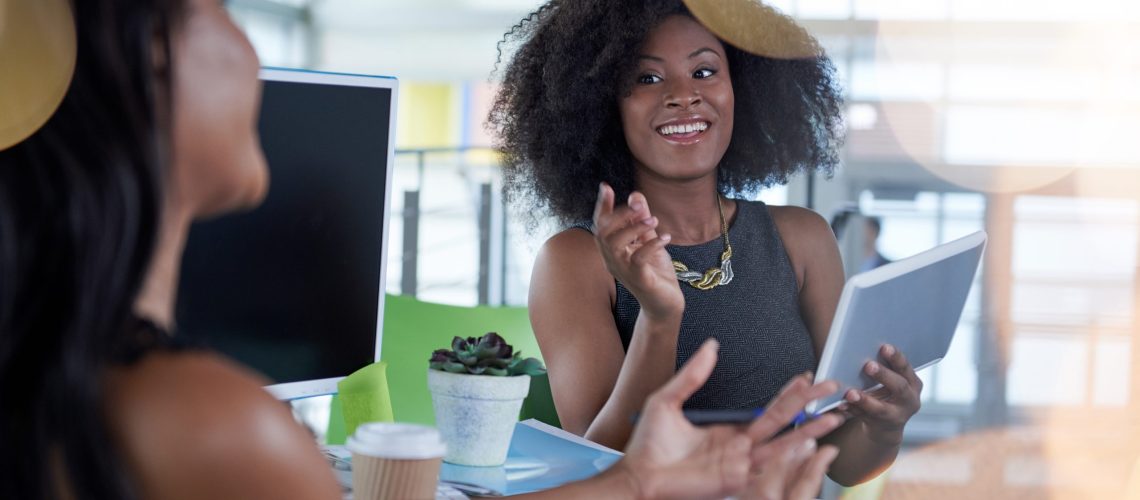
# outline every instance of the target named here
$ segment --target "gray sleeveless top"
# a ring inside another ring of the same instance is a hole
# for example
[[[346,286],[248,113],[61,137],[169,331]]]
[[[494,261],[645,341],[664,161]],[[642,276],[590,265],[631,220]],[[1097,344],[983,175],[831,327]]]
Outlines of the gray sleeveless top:
[[[715,337],[720,343],[717,365],[708,382],[686,402],[685,407],[693,409],[746,409],[764,407],[793,376],[816,368],[816,361],[810,335],[800,315],[796,277],[774,222],[764,203],[737,200],[737,216],[728,230],[733,250],[733,282],[705,291],[680,283],[686,303],[677,346],[676,367],[681,367],[708,337]],[[667,249],[673,258],[698,271],[719,265],[719,257],[723,249],[723,239],[717,238],[706,243],[692,246],[668,245]],[[640,307],[633,295],[618,281],[614,315],[624,348],[628,348]]]

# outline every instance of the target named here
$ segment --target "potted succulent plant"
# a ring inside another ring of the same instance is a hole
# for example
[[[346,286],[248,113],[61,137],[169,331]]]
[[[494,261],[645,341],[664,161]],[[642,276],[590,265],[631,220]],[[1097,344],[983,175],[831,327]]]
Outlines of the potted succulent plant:
[[[504,464],[514,428],[523,400],[528,394],[531,376],[546,373],[542,362],[534,358],[524,358],[496,333],[490,332],[480,338],[453,338],[451,349],[439,349],[432,354],[428,374],[428,385],[431,392],[437,425],[447,446],[444,462],[474,466],[495,466]]]

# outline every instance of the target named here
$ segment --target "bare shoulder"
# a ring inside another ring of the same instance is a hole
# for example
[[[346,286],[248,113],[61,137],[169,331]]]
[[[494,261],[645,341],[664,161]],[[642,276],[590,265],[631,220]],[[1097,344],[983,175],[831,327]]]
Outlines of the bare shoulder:
[[[814,211],[806,208],[795,206],[769,206],[769,212],[777,226],[781,236],[786,245],[794,245],[818,243],[825,241],[834,241],[834,237],[829,224],[821,215]]]
[[[613,298],[613,278],[607,270],[592,234],[582,229],[570,228],[556,234],[547,240],[539,251],[535,261],[532,288],[537,284],[540,290],[549,291],[556,288],[567,288],[579,290],[611,290],[607,297]]]
[[[769,211],[775,223],[797,277],[798,284],[803,287],[810,270],[824,268],[829,273],[834,273],[837,265],[841,275],[842,269],[837,242],[828,222],[819,214],[812,210],[795,206],[769,206]]]
[[[144,498],[337,498],[339,490],[311,435],[294,421],[286,404],[278,401],[263,390],[264,379],[217,355],[193,353],[153,353],[131,367],[113,369],[106,377],[108,423]]]
[[[600,257],[592,234],[585,230],[577,228],[571,228],[562,231],[549,238],[543,245],[539,253],[540,257],[550,259],[556,263],[566,263],[581,262],[593,258],[600,262]]]

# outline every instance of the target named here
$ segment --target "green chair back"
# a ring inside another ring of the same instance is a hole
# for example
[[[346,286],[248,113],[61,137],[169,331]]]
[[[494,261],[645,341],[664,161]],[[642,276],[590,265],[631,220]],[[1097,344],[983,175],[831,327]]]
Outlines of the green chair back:
[[[453,336],[478,337],[488,332],[495,331],[525,356],[542,359],[525,307],[462,307],[423,302],[407,296],[387,295],[385,301],[381,357],[388,365],[387,377],[395,421],[434,425],[434,416],[427,380],[428,361],[433,350],[450,347]],[[532,378],[530,395],[524,403],[521,418],[535,418],[552,425],[559,426],[550,391],[548,380],[543,376]]]

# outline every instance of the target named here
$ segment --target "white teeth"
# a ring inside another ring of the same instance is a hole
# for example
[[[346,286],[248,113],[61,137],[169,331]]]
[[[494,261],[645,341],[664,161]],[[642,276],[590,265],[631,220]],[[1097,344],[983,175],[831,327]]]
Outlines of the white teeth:
[[[660,127],[658,130],[662,135],[666,135],[685,134],[695,132],[701,132],[708,129],[709,124],[706,122],[698,122],[681,125],[668,125]]]

